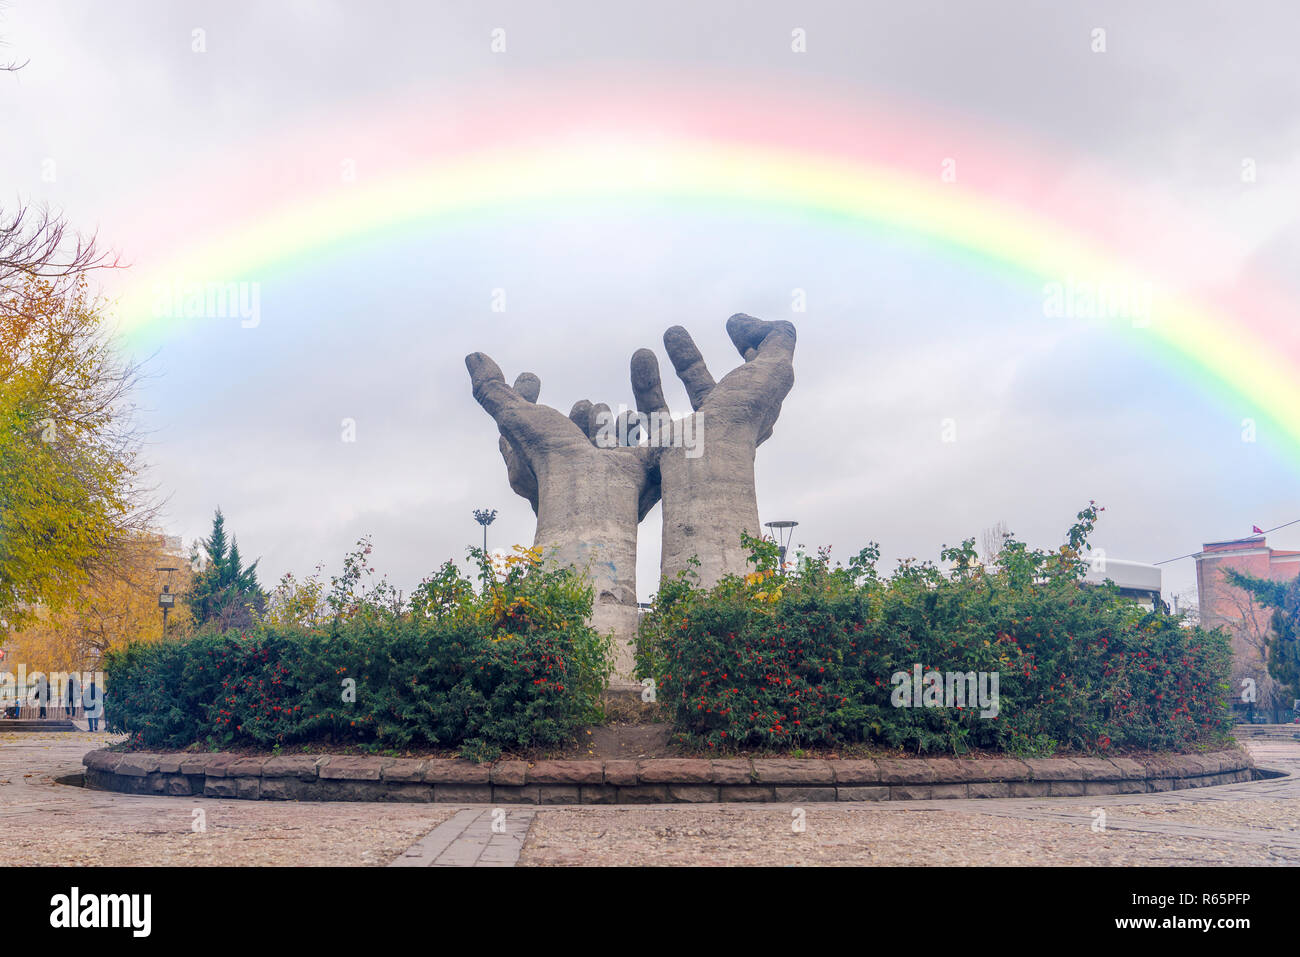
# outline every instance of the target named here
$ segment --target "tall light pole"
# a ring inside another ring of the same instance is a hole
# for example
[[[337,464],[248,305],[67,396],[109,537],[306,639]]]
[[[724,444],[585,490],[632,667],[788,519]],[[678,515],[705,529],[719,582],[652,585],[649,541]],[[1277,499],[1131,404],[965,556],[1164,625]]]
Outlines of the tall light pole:
[[[487,554],[487,527],[494,521],[497,514],[496,510],[475,509],[473,513],[475,520],[483,527],[483,552],[486,559]]]
[[[174,607],[175,595],[170,592],[171,574],[178,569],[174,567],[160,567],[155,570],[167,572],[167,580],[159,597],[159,605],[162,609],[163,617],[163,640],[167,638],[167,621],[170,610]]]
[[[800,524],[796,521],[788,521],[778,521],[768,522],[764,525],[771,530],[774,538],[778,542],[781,568],[783,573],[788,548],[792,535],[793,528]]]

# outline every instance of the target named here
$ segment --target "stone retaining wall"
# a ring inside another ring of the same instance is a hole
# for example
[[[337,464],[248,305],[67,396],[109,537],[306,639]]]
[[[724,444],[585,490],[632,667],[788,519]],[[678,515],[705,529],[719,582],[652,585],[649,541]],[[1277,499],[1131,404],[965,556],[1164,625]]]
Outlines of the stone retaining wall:
[[[92,751],[84,757],[86,787],[138,794],[272,800],[438,802],[444,803],[619,804],[737,801],[802,802],[1065,796],[1141,793],[1233,783],[1254,778],[1253,762],[1243,750],[1236,749],[1198,755],[1166,755],[1138,760],[1127,758],[964,759],[944,758],[838,760],[694,759],[507,761],[479,765],[459,760],[330,755],[245,756],[232,754],[168,754]]]

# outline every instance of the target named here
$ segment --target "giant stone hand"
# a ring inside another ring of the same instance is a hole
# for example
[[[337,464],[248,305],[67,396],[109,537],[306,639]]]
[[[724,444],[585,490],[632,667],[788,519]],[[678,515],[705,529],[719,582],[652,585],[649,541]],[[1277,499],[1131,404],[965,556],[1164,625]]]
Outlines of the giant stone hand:
[[[513,490],[531,502],[538,519],[534,545],[542,548],[545,559],[571,565],[589,574],[594,590],[592,627],[616,633],[616,670],[625,680],[631,677],[633,654],[630,643],[637,624],[636,559],[636,532],[639,521],[658,499],[654,449],[631,446],[600,448],[596,443],[605,406],[579,401],[567,417],[551,407],[537,403],[541,384],[537,376],[524,372],[511,388],[496,363],[482,352],[466,357],[475,400],[494,418],[500,433],[499,443]]]
[[[784,400],[793,386],[793,355],[797,333],[788,321],[763,321],[738,313],[727,321],[727,332],[745,362],[718,381],[714,380],[687,330],[676,325],[663,335],[666,350],[695,410],[691,416],[663,428],[649,440],[655,447],[663,505],[661,576],[666,579],[687,568],[691,557],[698,557],[701,583],[709,586],[728,573],[744,574],[748,557],[741,545],[741,532],[760,534],[754,477],[755,448],[770,436]],[[651,350],[641,349],[632,359],[632,382],[639,412],[666,418],[668,408],[663,396],[657,358]]]

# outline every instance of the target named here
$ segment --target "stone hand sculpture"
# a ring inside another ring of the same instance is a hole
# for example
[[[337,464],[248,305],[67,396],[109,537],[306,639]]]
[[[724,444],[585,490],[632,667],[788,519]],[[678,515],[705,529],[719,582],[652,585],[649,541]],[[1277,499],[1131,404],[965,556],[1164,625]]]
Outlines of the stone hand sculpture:
[[[617,673],[625,679],[631,677],[633,657],[632,642],[637,627],[636,540],[638,523],[659,498],[654,449],[627,445],[610,448],[597,447],[599,424],[608,408],[585,400],[576,404],[568,417],[548,406],[537,403],[541,384],[538,376],[524,372],[510,387],[497,364],[482,352],[465,357],[475,400],[494,418],[500,433],[499,443],[513,490],[531,502],[538,519],[534,545],[542,548],[545,559],[571,565],[589,574],[594,592],[592,627],[616,635],[615,664]]]
[[[718,381],[714,380],[688,331],[676,325],[664,334],[665,348],[694,408],[693,414],[652,435],[663,505],[661,574],[664,580],[687,568],[691,557],[698,557],[700,583],[709,586],[728,573],[745,574],[748,556],[741,544],[741,532],[760,534],[754,474],[755,448],[770,436],[783,401],[793,387],[793,355],[797,333],[789,321],[763,321],[738,313],[727,320],[727,332],[745,362]],[[639,412],[664,420],[669,408],[664,400],[658,362],[653,352],[643,348],[634,354],[631,365],[632,382]]]

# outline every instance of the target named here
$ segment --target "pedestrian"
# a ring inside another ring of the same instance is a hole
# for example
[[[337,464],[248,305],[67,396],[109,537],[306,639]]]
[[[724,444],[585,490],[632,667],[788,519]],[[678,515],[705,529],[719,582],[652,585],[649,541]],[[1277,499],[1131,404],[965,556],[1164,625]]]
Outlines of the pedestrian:
[[[76,674],[70,674],[67,679],[64,698],[65,714],[66,718],[71,719],[75,712],[80,701],[80,696]]]
[[[47,718],[47,706],[50,696],[49,682],[45,675],[41,674],[37,680],[36,685],[36,698],[39,708],[39,718],[43,719]]]
[[[94,677],[83,691],[83,705],[88,724],[88,731],[93,732],[98,731],[98,724],[102,709],[102,704]]]

